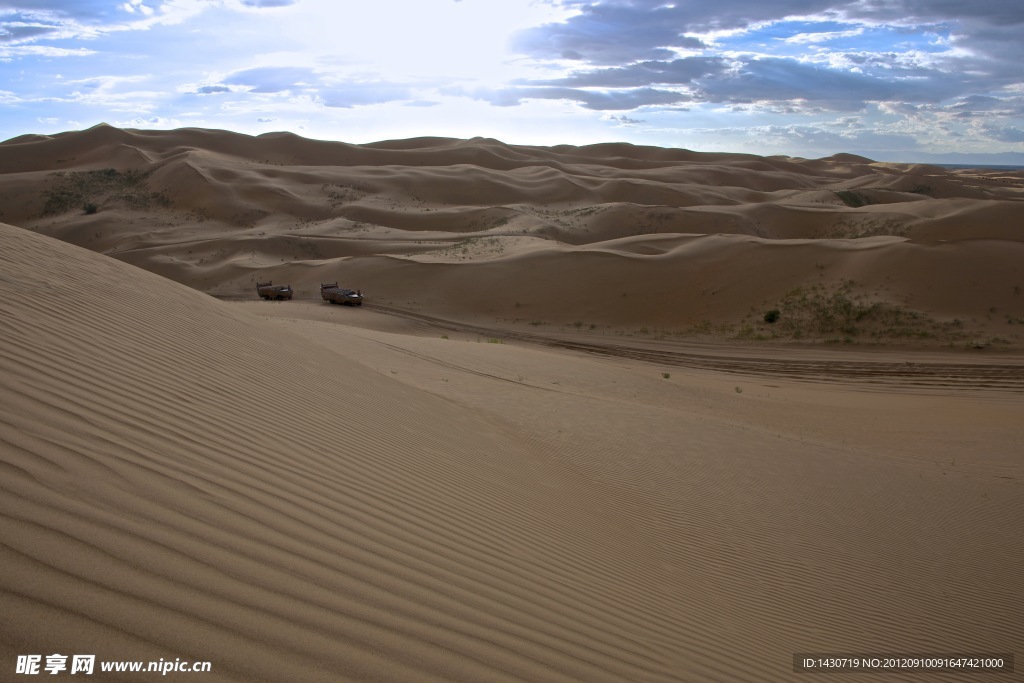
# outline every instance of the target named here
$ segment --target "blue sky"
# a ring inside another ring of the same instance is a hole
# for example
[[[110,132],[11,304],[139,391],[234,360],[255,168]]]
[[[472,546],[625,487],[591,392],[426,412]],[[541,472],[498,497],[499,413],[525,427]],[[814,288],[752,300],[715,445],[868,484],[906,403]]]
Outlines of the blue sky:
[[[892,155],[1024,152],[1024,2],[1017,0],[861,0],[855,3],[826,0],[379,0],[363,3],[329,0],[0,0],[0,138],[86,128],[102,121],[122,127],[161,129],[191,126],[228,129],[251,134],[287,130],[309,137],[358,143],[417,136],[490,137],[517,144],[581,144],[616,141],[695,149],[814,157],[860,150]]]

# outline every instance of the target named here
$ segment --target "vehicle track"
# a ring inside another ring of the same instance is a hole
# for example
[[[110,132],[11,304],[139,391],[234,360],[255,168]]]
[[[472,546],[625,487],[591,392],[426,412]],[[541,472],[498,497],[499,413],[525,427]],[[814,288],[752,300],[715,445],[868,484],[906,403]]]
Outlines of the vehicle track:
[[[754,355],[718,355],[684,350],[643,348],[609,341],[585,341],[554,337],[532,332],[478,326],[444,319],[378,304],[368,305],[372,310],[456,332],[517,341],[549,347],[579,351],[602,356],[633,359],[663,365],[715,371],[732,374],[765,377],[781,377],[814,382],[855,382],[880,388],[899,386],[907,389],[972,390],[1024,393],[1024,361],[946,362],[923,361],[917,362],[884,359],[870,360],[771,358]]]

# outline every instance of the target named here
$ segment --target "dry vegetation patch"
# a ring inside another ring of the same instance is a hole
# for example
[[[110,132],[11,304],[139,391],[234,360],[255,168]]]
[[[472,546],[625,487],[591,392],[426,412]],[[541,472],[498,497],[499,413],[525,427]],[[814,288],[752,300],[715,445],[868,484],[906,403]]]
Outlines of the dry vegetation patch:
[[[49,175],[56,180],[43,194],[45,201],[42,216],[61,214],[79,208],[87,213],[95,213],[104,203],[117,202],[135,210],[143,210],[153,206],[168,207],[172,202],[161,192],[152,192],[146,183],[150,173],[136,170],[121,171],[111,168],[97,170],[65,172],[59,171]]]
[[[925,313],[873,298],[867,293],[857,292],[853,281],[845,280],[831,288],[820,284],[796,288],[787,293],[775,304],[758,316],[758,321],[745,323],[736,334],[736,338],[761,340],[776,338],[840,341],[850,343],[869,341],[886,342],[905,340],[924,340],[949,344],[969,342],[975,338],[960,319],[945,321],[939,320]],[[992,338],[985,343],[999,341]]]

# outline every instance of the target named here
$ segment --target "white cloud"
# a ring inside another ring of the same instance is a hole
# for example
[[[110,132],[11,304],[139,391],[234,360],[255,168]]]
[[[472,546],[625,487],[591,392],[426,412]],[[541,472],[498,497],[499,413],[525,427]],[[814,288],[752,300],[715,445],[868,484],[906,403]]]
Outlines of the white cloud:
[[[297,0],[241,0],[241,4],[246,7],[259,9],[287,7],[295,4]]]
[[[96,51],[83,48],[61,48],[49,46],[33,45],[19,45],[17,46],[0,46],[0,59],[8,60],[15,57],[33,56],[53,58],[70,57],[84,57],[96,54]]]
[[[863,26],[858,28],[842,31],[806,33],[801,33],[782,39],[782,42],[790,44],[812,44],[826,42],[843,38],[853,37],[862,35],[865,32]]]
[[[125,120],[114,121],[112,125],[122,128],[147,129],[174,129],[182,126],[182,122],[177,119],[171,119],[158,116],[153,116],[149,117],[136,117],[131,119]]]
[[[644,120],[628,117],[624,115],[609,115],[604,119],[626,126],[636,126],[645,123]]]
[[[121,4],[121,9],[127,12],[132,13],[138,12],[146,16],[150,16],[154,14],[153,8],[148,6],[143,3],[143,0],[130,0],[122,5]]]
[[[985,121],[974,122],[973,129],[981,136],[999,142],[1012,144],[1018,149],[1024,149],[1024,128],[1006,125],[999,125]]]

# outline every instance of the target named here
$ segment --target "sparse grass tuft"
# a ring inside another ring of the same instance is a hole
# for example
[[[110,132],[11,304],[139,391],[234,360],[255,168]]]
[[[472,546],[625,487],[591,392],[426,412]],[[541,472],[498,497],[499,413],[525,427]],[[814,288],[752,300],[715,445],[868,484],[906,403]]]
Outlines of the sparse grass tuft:
[[[501,240],[496,237],[486,237],[478,236],[463,239],[456,243],[441,249],[429,252],[437,256],[459,260],[465,260],[474,257],[482,257],[499,256],[504,253],[505,246]],[[520,306],[517,301],[516,306]]]
[[[110,168],[100,170],[65,172],[59,171],[50,175],[56,179],[54,186],[44,192],[45,203],[42,211],[43,216],[65,213],[77,207],[82,207],[85,212],[91,214],[97,211],[101,200],[120,202],[129,208],[137,210],[145,209],[153,205],[167,206],[171,203],[164,194],[149,191],[146,183],[149,173],[135,170],[123,171]]]

